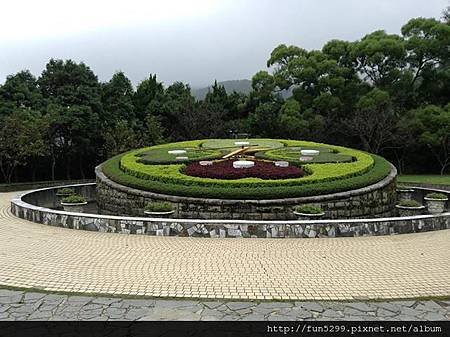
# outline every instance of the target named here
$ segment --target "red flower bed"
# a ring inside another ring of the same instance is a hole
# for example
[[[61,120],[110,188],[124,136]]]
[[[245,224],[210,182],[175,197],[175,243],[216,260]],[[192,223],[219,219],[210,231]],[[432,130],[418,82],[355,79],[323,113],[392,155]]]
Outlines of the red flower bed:
[[[204,178],[223,179],[238,179],[251,177],[265,179],[279,179],[298,178],[304,176],[304,171],[300,168],[295,166],[281,167],[277,167],[273,162],[255,161],[255,165],[250,168],[234,168],[233,163],[236,159],[228,160],[212,163],[214,164],[207,166],[203,166],[196,162],[189,164],[186,168],[184,173],[187,175]]]

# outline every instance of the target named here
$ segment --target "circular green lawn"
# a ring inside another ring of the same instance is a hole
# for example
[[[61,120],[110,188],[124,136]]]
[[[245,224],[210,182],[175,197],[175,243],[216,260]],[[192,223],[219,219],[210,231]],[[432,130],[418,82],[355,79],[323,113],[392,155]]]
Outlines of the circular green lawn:
[[[325,144],[302,141],[270,139],[208,139],[165,144],[134,150],[114,157],[102,164],[102,169],[105,175],[117,183],[142,190],[171,195],[211,198],[232,199],[274,199],[326,194],[350,190],[373,184],[385,178],[390,173],[390,165],[384,158],[348,148]],[[281,160],[289,161],[291,165],[301,166],[307,174],[301,178],[272,180],[256,178],[246,178],[231,180],[194,177],[184,174],[184,169],[188,163],[203,160],[217,160],[230,153],[241,148],[233,143],[240,141],[249,142],[248,150],[244,156],[250,155],[256,159],[276,161]],[[301,149],[315,149],[321,152],[310,162],[300,162],[300,153]],[[174,150],[186,151],[181,154],[169,154]]]

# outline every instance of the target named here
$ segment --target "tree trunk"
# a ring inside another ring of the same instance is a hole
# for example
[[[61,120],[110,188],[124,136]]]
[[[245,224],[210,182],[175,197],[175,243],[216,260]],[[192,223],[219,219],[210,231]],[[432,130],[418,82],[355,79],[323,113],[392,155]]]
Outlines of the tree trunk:
[[[71,180],[71,175],[70,171],[71,167],[71,160],[70,156],[67,156],[66,161],[66,178],[67,180]]]
[[[32,162],[31,167],[31,180],[32,182],[36,181],[36,171],[35,166]]]
[[[82,158],[80,155],[79,160],[79,167],[80,175],[81,179],[85,179],[85,175],[83,167]]]
[[[15,166],[12,166],[8,171],[7,169],[6,178],[5,176],[6,181],[8,184],[12,183],[12,178],[15,170]]]
[[[52,153],[51,173],[51,180],[54,181],[55,179],[55,171],[56,159],[54,155]]]
[[[449,164],[450,163],[445,163],[445,164],[441,166],[440,174],[441,176],[444,175],[445,171],[445,170]]]

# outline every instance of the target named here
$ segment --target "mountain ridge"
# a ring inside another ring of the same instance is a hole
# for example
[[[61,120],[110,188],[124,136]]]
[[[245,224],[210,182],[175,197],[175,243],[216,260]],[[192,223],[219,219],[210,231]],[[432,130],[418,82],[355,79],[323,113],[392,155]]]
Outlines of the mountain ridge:
[[[241,93],[248,94],[251,90],[251,80],[247,79],[242,79],[238,80],[230,80],[217,82],[218,85],[223,85],[228,94],[230,94],[234,91]],[[212,87],[212,85],[206,87],[196,88],[191,89],[193,96],[198,100],[203,100],[208,92]]]

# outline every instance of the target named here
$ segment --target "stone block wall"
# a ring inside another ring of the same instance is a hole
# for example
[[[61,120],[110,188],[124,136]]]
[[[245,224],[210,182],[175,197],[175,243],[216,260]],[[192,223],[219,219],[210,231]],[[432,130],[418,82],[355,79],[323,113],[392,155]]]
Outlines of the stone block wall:
[[[164,219],[138,218],[63,212],[29,204],[19,197],[11,201],[11,210],[13,214],[20,218],[46,225],[82,230],[142,235],[173,236],[213,238],[316,238],[388,235],[450,229],[450,212],[434,215],[423,215],[400,218],[361,219],[343,220],[326,220],[306,221],[302,220],[288,221],[206,220],[178,219]]]
[[[174,206],[176,218],[210,219],[274,220],[297,219],[292,210],[297,206],[303,204],[310,204],[320,206],[325,212],[325,218],[332,219],[340,219],[378,217],[388,217],[394,215],[394,207],[396,200],[396,170],[393,165],[389,175],[378,183],[356,190],[325,195],[307,197],[267,200],[233,200],[184,197],[166,195],[143,191],[117,184],[105,176],[100,166],[96,168],[97,200],[100,211],[105,214],[135,216],[143,216],[145,204],[151,201],[170,201]]]

